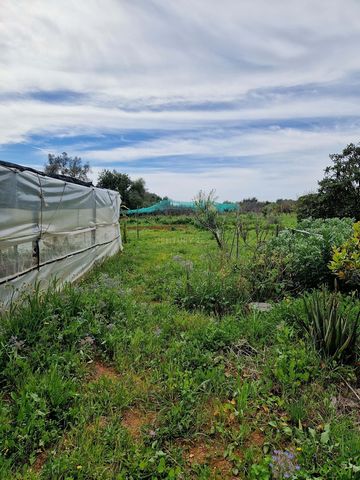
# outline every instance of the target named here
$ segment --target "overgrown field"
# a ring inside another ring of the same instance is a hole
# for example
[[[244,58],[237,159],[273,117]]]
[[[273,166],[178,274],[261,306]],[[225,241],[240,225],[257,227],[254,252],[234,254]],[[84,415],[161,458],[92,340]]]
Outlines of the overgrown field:
[[[58,293],[51,291],[41,296],[37,291],[31,292],[23,305],[15,307],[0,320],[0,452],[0,479],[67,479],[259,479],[286,478],[309,479],[357,479],[360,475],[359,395],[357,346],[339,353],[320,351],[307,321],[306,306],[311,307],[315,294],[306,294],[306,305],[300,291],[302,266],[296,264],[297,246],[292,249],[293,268],[282,271],[280,286],[278,270],[265,278],[261,264],[255,265],[260,252],[249,253],[256,243],[256,231],[249,232],[246,242],[240,242],[238,257],[248,259],[242,267],[237,260],[229,265],[208,232],[195,227],[191,221],[169,216],[165,222],[141,220],[136,232],[136,219],[128,223],[126,250],[96,269],[83,281]],[[345,294],[340,301],[348,319],[358,311],[358,300]],[[248,303],[270,299],[274,300],[271,310],[260,311]],[[311,272],[311,283],[325,274],[320,268]],[[294,218],[283,216],[282,226],[294,226]],[[311,247],[316,255],[321,253],[315,239]],[[274,236],[274,252],[282,251]]]

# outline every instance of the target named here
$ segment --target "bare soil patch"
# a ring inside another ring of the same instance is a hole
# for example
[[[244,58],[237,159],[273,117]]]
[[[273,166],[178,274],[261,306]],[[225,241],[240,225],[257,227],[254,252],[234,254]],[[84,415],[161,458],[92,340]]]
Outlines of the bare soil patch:
[[[192,444],[183,444],[181,445],[184,451],[183,456],[184,459],[189,466],[200,465],[206,465],[210,467],[214,479],[219,478],[226,480],[236,479],[232,473],[233,466],[230,460],[224,458],[224,452],[225,448],[222,442],[207,442],[200,440]]]
[[[41,451],[36,458],[34,463],[32,466],[32,470],[36,473],[40,473],[46,461],[48,456],[48,452],[46,451]]]
[[[248,444],[250,445],[248,446],[254,445],[260,447],[262,447],[265,441],[265,435],[260,431],[255,431],[250,434]]]
[[[122,420],[122,424],[127,430],[131,436],[135,440],[139,440],[141,436],[143,427],[148,424],[150,428],[155,425],[156,417],[156,412],[145,412],[139,409],[132,409],[125,412]]]
[[[120,376],[120,375],[113,367],[109,366],[98,360],[94,361],[91,365],[91,371],[90,380],[93,382],[105,377],[113,381],[115,381],[119,380]]]

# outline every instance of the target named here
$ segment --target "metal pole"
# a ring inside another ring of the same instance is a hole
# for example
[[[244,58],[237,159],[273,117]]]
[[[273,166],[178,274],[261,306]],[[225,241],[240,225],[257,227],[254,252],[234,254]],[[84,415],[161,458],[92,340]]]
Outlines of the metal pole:
[[[95,188],[93,188],[92,191],[92,219],[94,226],[92,231],[91,232],[91,244],[93,247],[96,243],[96,218],[97,214],[96,209],[96,197]]]
[[[236,232],[236,260],[238,260],[239,256],[239,228],[237,225]]]
[[[14,248],[15,262],[15,273],[19,273],[19,260],[18,245],[14,245],[13,250]]]
[[[137,240],[139,240],[139,227],[138,216],[138,212],[136,212],[136,228],[137,236]],[[138,211],[138,207],[137,205],[137,209]]]

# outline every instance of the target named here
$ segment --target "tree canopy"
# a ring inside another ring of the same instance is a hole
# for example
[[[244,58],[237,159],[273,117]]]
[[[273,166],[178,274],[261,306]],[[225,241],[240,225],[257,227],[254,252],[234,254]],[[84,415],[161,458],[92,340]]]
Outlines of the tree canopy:
[[[90,171],[90,167],[89,162],[83,163],[80,157],[71,157],[65,152],[61,153],[63,154],[58,155],[52,154],[48,154],[48,160],[46,164],[44,170],[46,174],[51,175],[57,174],[66,175],[83,181],[87,181],[89,180],[87,175]]]
[[[341,154],[334,154],[330,155],[333,165],[326,168],[324,179],[319,182],[319,193],[324,216],[329,217],[355,217],[360,220],[360,145],[356,145],[351,143],[345,148]]]
[[[148,206],[162,199],[156,194],[149,192],[146,188],[145,180],[141,178],[133,180],[126,174],[118,172],[115,170],[109,170],[105,169],[100,173],[97,185],[98,187],[111,189],[119,192],[122,199],[123,204],[130,209],[142,208]]]
[[[303,218],[311,216],[324,218],[339,217],[353,217],[360,221],[360,144],[356,145],[351,143],[339,154],[331,154],[332,165],[328,166],[325,170],[324,178],[318,182],[319,186],[318,192],[300,197],[298,201],[298,217]]]

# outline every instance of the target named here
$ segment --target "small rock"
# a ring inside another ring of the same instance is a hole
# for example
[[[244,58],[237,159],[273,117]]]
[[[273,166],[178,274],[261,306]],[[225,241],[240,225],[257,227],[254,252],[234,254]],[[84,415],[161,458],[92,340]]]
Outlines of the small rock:
[[[251,310],[256,310],[262,312],[266,312],[271,310],[273,306],[271,305],[273,304],[262,302],[253,302],[248,304]]]

